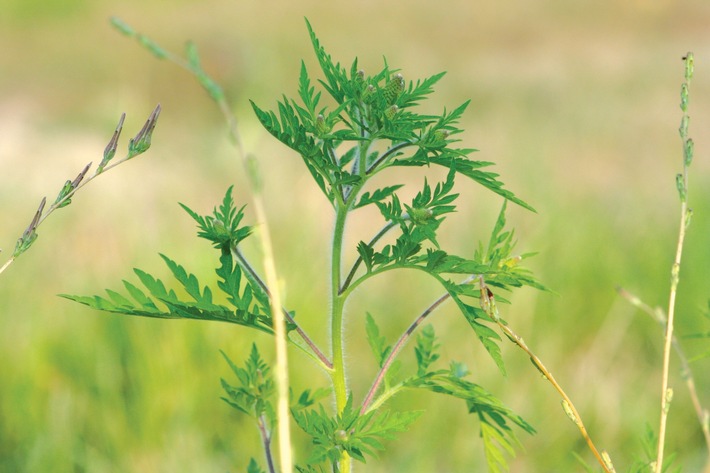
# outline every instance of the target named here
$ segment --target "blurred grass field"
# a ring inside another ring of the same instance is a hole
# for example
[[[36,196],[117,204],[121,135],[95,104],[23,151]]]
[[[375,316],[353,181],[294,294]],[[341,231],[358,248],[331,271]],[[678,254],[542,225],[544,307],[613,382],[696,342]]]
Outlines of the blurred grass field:
[[[4,0],[0,17],[0,255],[8,256],[43,196],[50,198],[89,161],[97,163],[122,111],[127,113],[120,153],[159,101],[163,108],[150,152],[96,180],[42,226],[36,245],[0,277],[0,472],[244,472],[250,456],[259,457],[257,430],[220,400],[219,378],[230,376],[218,348],[237,360],[244,358],[254,338],[268,354],[270,339],[228,325],[134,319],[98,313],[56,297],[56,293],[97,294],[131,276],[131,267],[166,276],[158,252],[166,253],[208,282],[216,254],[194,235],[194,225],[176,202],[205,213],[218,203],[227,187],[234,183],[237,202],[250,203],[243,172],[228,144],[220,114],[192,78],[168,63],[157,60],[109,27],[108,17],[117,15],[167,48],[178,51],[189,38],[199,45],[205,69],[223,84],[237,114],[247,148],[261,159],[280,273],[286,282],[286,301],[316,340],[326,344],[326,248],[331,225],[327,205],[296,155],[276,143],[257,125],[246,99],[271,108],[281,93],[295,94],[300,60],[317,72],[302,17],[307,16],[329,53],[348,66],[356,55],[369,72],[381,67],[382,55],[409,80],[449,71],[426,106],[436,112],[473,99],[464,119],[464,146],[480,149],[475,158],[494,162],[506,186],[537,209],[537,215],[511,205],[508,216],[522,252],[539,251],[528,265],[557,295],[521,289],[501,311],[572,396],[597,444],[610,452],[621,472],[635,459],[646,423],[657,429],[662,341],[659,327],[615,295],[620,284],[652,304],[665,306],[679,217],[674,177],[681,168],[679,89],[683,78],[681,55],[693,50],[697,69],[691,88],[690,129],[697,154],[691,170],[690,202],[695,211],[685,250],[679,291],[678,334],[708,330],[710,243],[710,5],[706,1],[534,2],[475,5],[470,2],[330,2],[124,1],[118,6],[106,0]],[[443,345],[441,358],[466,361],[475,378],[535,426],[537,436],[520,436],[524,449],[510,465],[513,472],[582,472],[573,451],[592,462],[574,425],[565,417],[556,394],[512,344],[503,344],[509,375],[502,379],[458,314],[449,306],[432,318]],[[476,424],[459,402],[412,392],[393,402],[393,409],[429,409],[385,454],[356,471],[475,472],[485,464]],[[442,291],[428,281],[405,272],[363,289],[350,306],[348,345],[354,396],[362,398],[376,370],[363,336],[365,311],[370,310],[391,340]],[[457,252],[473,251],[479,239],[486,239],[502,202],[474,185],[460,180],[461,210],[447,219],[443,244]],[[706,451],[686,390],[676,369],[667,449],[679,452],[685,472],[699,471]],[[310,361],[294,351],[290,370],[297,391],[314,382]],[[706,357],[692,364],[702,399],[710,405],[710,362]],[[376,224],[363,217],[350,225],[352,243],[367,236]],[[690,356],[708,351],[708,339],[684,343]],[[424,176],[410,173],[400,179],[417,184]]]

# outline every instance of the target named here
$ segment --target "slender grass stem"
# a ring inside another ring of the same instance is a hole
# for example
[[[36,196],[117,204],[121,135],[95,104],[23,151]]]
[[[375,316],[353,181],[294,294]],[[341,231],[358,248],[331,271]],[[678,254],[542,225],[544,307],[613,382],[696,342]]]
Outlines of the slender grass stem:
[[[531,361],[542,374],[552,385],[562,398],[565,411],[571,412],[570,417],[577,426],[591,451],[606,473],[613,473],[613,466],[611,469],[602,456],[604,452],[600,453],[596,447],[587,430],[578,411],[575,407],[571,399],[538,357],[534,354],[521,337],[499,319],[496,321],[499,327],[507,336],[514,343],[519,347],[529,356]]]
[[[601,452],[597,449],[586,428],[579,413],[571,399],[543,363],[527,345],[521,336],[514,332],[498,315],[498,310],[496,307],[493,293],[489,290],[481,276],[479,281],[481,292],[481,305],[483,309],[499,327],[507,337],[527,354],[534,365],[540,372],[552,385],[562,398],[562,405],[565,412],[570,419],[575,423],[586,442],[589,448],[606,473],[615,473],[610,457],[606,451]]]
[[[12,256],[0,267],[0,274],[6,270],[15,260],[15,258],[16,257]]]
[[[279,436],[279,458],[282,473],[289,473],[293,471],[290,430],[288,361],[286,327],[274,258],[270,233],[262,196],[260,178],[253,162],[246,152],[239,134],[236,117],[230,109],[222,92],[197,65],[186,61],[177,56],[162,50],[167,59],[191,73],[203,86],[218,106],[227,124],[229,137],[250,179],[252,195],[256,218],[261,224],[260,238],[263,254],[263,261],[267,286],[271,288],[271,305],[275,336],[276,367],[275,374],[277,389],[277,428]]]
[[[89,176],[84,178],[92,163],[87,164],[79,174],[72,184],[72,190],[51,205],[44,212],[44,206],[47,198],[43,199],[38,210],[30,225],[25,232],[33,232],[56,210],[66,205],[80,189],[99,176],[112,168],[132,159],[146,151],[150,145],[150,136],[145,133],[151,134],[154,128],[161,110],[160,104],[158,104],[149,117],[143,128],[132,142],[137,141],[141,138],[148,138],[147,146],[139,151],[131,150],[122,158],[114,161],[104,158],[100,166]],[[115,153],[115,149],[123,124],[125,117],[125,112],[121,117],[117,128],[107,148],[113,147],[111,156]],[[17,258],[21,253],[10,257],[0,268],[1,275]]]
[[[708,421],[710,415],[710,411],[702,405],[697,390],[693,374],[687,357],[676,336],[673,334],[672,341],[673,347],[679,359],[681,366],[681,374],[686,383],[695,411],[703,433],[709,456],[708,459],[708,468],[710,468],[710,427]],[[665,314],[661,308],[653,308],[644,302],[638,297],[622,288],[618,289],[619,294],[656,321],[665,329],[667,325],[667,319]]]
[[[671,270],[671,281],[664,340],[660,414],[656,463],[654,469],[656,473],[662,473],[663,467],[665,438],[668,413],[672,396],[672,390],[669,385],[670,355],[673,343],[673,336],[675,317],[675,309],[681,261],[685,237],[691,216],[691,212],[688,206],[688,173],[693,154],[693,146],[692,141],[688,136],[688,127],[689,117],[687,111],[689,95],[689,85],[693,72],[693,53],[689,53],[683,58],[685,65],[685,81],[681,87],[681,107],[683,114],[679,131],[683,147],[683,167],[682,173],[676,176],[676,183],[681,201],[679,229],[675,255]]]
[[[671,272],[671,285],[669,298],[664,342],[661,390],[661,405],[658,438],[657,457],[655,469],[656,473],[661,473],[664,455],[664,448],[666,432],[667,419],[672,395],[672,391],[669,387],[670,354],[672,349],[676,299],[681,259],[687,224],[686,223],[687,203],[683,201],[681,207],[682,219],[681,221],[675,257]]]

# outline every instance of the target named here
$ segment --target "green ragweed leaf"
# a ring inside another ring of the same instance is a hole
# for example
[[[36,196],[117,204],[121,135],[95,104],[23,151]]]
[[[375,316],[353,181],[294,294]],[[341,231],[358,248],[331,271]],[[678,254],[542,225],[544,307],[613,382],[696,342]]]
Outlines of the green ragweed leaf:
[[[321,465],[295,465],[295,468],[298,473],[331,473],[333,470]]]
[[[216,272],[224,279],[219,283],[220,289],[226,292],[233,308],[214,303],[211,289],[201,286],[196,276],[187,272],[184,268],[165,256],[160,255],[181,287],[181,291],[189,295],[191,299],[183,299],[173,290],[168,290],[163,281],[139,269],[134,270],[145,290],[127,281],[123,281],[124,287],[130,297],[125,296],[116,291],[107,289],[108,298],[97,296],[91,297],[61,294],[60,296],[99,310],[127,315],[171,319],[190,319],[226,322],[249,327],[268,333],[273,333],[269,304],[264,305],[263,300],[253,297],[254,291],[248,282],[243,283],[241,290],[236,289],[234,281],[239,276],[236,267],[226,263],[226,259],[232,256],[222,253],[222,265]]]
[[[393,440],[396,433],[406,431],[411,423],[421,415],[421,411],[402,412],[380,411],[373,411],[360,416],[359,410],[352,405],[352,397],[349,398],[342,412],[339,416],[332,417],[326,412],[322,405],[317,409],[298,411],[291,411],[294,419],[299,427],[312,438],[313,450],[308,459],[308,464],[316,464],[327,462],[334,464],[338,462],[343,451],[347,452],[352,458],[362,462],[366,462],[366,456],[374,456],[377,450],[384,450],[383,440]]]
[[[387,344],[385,337],[380,335],[379,329],[374,319],[369,312],[366,316],[366,331],[368,342],[380,368],[383,366],[384,362],[391,351],[392,346]]]
[[[329,396],[332,392],[332,388],[319,388],[312,391],[308,389],[302,392],[298,398],[294,400],[292,391],[291,393],[292,397],[291,402],[291,409],[296,411],[310,407],[314,405]]]
[[[244,208],[236,209],[232,196],[233,186],[230,186],[227,191],[219,208],[215,208],[212,216],[201,216],[180,202],[181,207],[196,221],[200,230],[197,235],[212,242],[215,248],[226,250],[234,247],[251,234],[252,230],[252,226],[241,226],[240,224],[244,216],[243,212]]]
[[[415,352],[417,363],[417,374],[421,376],[428,372],[431,365],[439,359],[439,354],[435,352],[440,346],[436,341],[435,331],[431,325],[426,325],[417,336],[417,342],[415,348]]]
[[[387,186],[376,190],[371,193],[370,192],[366,192],[362,194],[359,200],[352,208],[355,209],[380,202],[387,198],[391,196],[399,189],[404,186],[400,185],[396,185],[392,186]]]
[[[480,425],[489,471],[500,473],[508,470],[506,456],[515,456],[515,447],[519,446],[519,442],[512,428],[513,424],[526,432],[531,434],[535,432],[534,428],[518,415],[502,404],[503,403],[481,386],[466,380],[460,374],[460,368],[455,369],[431,371],[408,380],[406,384],[409,387],[424,389],[440,394],[451,396],[465,401],[468,412],[477,416]]]
[[[265,414],[271,423],[274,418],[274,410],[271,402],[276,390],[270,367],[261,357],[255,344],[252,344],[250,355],[242,367],[236,366],[223,351],[220,351],[237,379],[238,385],[232,385],[224,379],[220,380],[227,397],[221,397],[227,404],[241,412],[257,420]]]
[[[334,64],[330,55],[325,51],[307,19],[306,24],[316,56],[327,81],[321,81],[321,83],[331,96],[339,103],[343,103],[345,99],[345,94],[343,90],[343,84],[348,82],[347,70],[338,63]]]

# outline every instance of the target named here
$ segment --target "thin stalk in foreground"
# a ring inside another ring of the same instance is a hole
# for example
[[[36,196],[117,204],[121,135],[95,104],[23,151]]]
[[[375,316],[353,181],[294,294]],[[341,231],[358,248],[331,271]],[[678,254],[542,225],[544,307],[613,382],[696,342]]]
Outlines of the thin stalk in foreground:
[[[675,304],[679,279],[679,272],[686,227],[686,219],[687,205],[684,201],[681,206],[682,218],[674,262],[672,266],[671,277],[671,285],[668,306],[668,312],[665,333],[663,356],[663,364],[661,390],[661,399],[660,422],[658,436],[657,458],[655,468],[655,473],[661,473],[663,463],[667,418],[673,391],[669,386],[670,354],[672,349],[675,311]]]
[[[656,463],[654,469],[655,473],[662,473],[667,420],[668,413],[672,396],[672,390],[669,385],[670,354],[672,349],[676,299],[682,253],[686,233],[692,213],[687,204],[688,190],[688,172],[693,154],[693,141],[688,136],[688,127],[689,117],[687,110],[689,95],[689,85],[693,72],[693,55],[689,52],[683,59],[685,63],[685,81],[681,87],[681,101],[680,106],[683,112],[679,131],[683,146],[683,171],[675,177],[681,203],[680,222],[675,256],[671,271],[671,282],[668,306],[663,355],[663,364],[661,388],[661,403]]]
[[[263,253],[263,262],[266,280],[266,284],[270,289],[270,302],[275,334],[275,341],[276,363],[275,369],[277,390],[277,428],[279,436],[279,459],[282,472],[289,473],[293,472],[293,464],[290,429],[288,360],[287,345],[286,324],[274,257],[270,231],[262,197],[262,182],[254,159],[246,154],[239,136],[236,118],[229,108],[223,94],[210,94],[217,103],[226,120],[231,141],[235,148],[250,179],[254,207],[257,220],[261,223],[260,239]]]
[[[252,198],[257,220],[261,225],[260,238],[263,255],[263,262],[266,280],[266,286],[270,288],[270,300],[275,336],[275,349],[276,357],[275,374],[277,389],[277,429],[279,436],[279,459],[282,472],[289,473],[293,472],[293,464],[290,429],[288,360],[287,347],[286,322],[282,307],[283,307],[274,257],[270,231],[262,197],[262,181],[254,158],[245,152],[238,131],[236,118],[230,109],[220,88],[207,77],[201,69],[197,69],[193,63],[185,67],[197,78],[219,107],[227,123],[230,139],[247,173],[252,189]]]
[[[202,70],[194,46],[188,45],[189,60],[187,61],[162,49],[143,36],[137,34],[116,19],[112,19],[113,23],[125,34],[136,37],[155,48],[148,47],[157,57],[167,59],[185,69],[193,75],[219,107],[227,124],[230,139],[247,173],[252,189],[252,198],[257,220],[261,225],[260,238],[263,254],[263,262],[267,285],[270,289],[271,296],[270,300],[275,334],[276,369],[275,374],[277,389],[277,428],[279,435],[279,455],[281,471],[285,473],[291,473],[293,469],[289,420],[289,385],[286,329],[277,274],[268,222],[263,202],[261,189],[262,185],[255,159],[246,153],[239,135],[236,118],[229,107],[222,89]]]
[[[263,260],[267,283],[271,288],[271,309],[275,334],[276,356],[276,376],[278,397],[277,402],[277,427],[279,435],[279,458],[282,471],[289,473],[293,471],[293,462],[291,448],[289,417],[289,388],[286,328],[284,315],[282,311],[282,305],[280,292],[278,288],[278,281],[270,235],[262,200],[255,197],[254,201],[256,216],[262,223],[260,235],[263,251]]]

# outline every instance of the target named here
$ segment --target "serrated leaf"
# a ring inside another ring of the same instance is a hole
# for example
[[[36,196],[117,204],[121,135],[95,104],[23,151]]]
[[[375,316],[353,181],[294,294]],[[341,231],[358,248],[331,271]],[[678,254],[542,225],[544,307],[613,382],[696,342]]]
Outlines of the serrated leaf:
[[[417,337],[417,342],[415,348],[415,354],[418,368],[417,372],[419,376],[423,376],[429,369],[432,364],[439,359],[439,354],[435,352],[440,346],[436,341],[435,331],[431,325],[426,325],[420,332]]]
[[[362,194],[358,202],[353,207],[353,209],[364,207],[364,206],[379,202],[387,198],[403,186],[401,185],[395,185],[393,186],[387,186],[381,189],[377,189],[371,193],[370,192],[366,192]]]
[[[249,356],[242,367],[235,365],[224,352],[220,351],[232,371],[236,376],[239,384],[233,385],[222,379],[222,386],[229,397],[222,399],[236,409],[256,419],[266,415],[270,423],[273,419],[273,408],[270,400],[276,392],[275,383],[271,375],[271,370],[269,366],[261,357],[255,344],[252,344],[252,348]]]
[[[450,168],[453,164],[457,172],[471,179],[497,194],[531,211],[536,211],[533,207],[515,196],[513,193],[503,188],[503,183],[497,179],[498,174],[491,172],[481,171],[480,168],[492,165],[494,163],[470,160],[464,156],[474,150],[454,150],[448,148],[432,155],[429,151],[419,150],[410,158],[393,160],[391,166],[414,166],[419,167],[431,164],[435,164]]]
[[[128,315],[172,319],[184,318],[202,320],[228,322],[253,328],[268,333],[272,333],[272,320],[267,309],[253,300],[251,291],[246,285],[243,291],[230,294],[236,310],[213,303],[211,290],[207,287],[201,290],[199,282],[195,276],[186,272],[184,268],[162,254],[161,256],[175,277],[193,299],[189,301],[182,301],[173,290],[167,290],[163,281],[138,268],[133,270],[147,290],[147,293],[127,281],[122,282],[128,293],[135,302],[116,291],[107,289],[108,299],[97,296],[90,297],[61,294],[60,296],[99,310]],[[236,273],[230,272],[229,278],[235,277]],[[234,289],[234,280],[228,289]],[[157,306],[156,301],[160,303],[164,308]]]
[[[450,396],[464,400],[469,412],[477,416],[481,426],[481,434],[484,440],[484,447],[490,471],[500,472],[507,471],[507,463],[504,454],[514,455],[514,448],[519,445],[517,438],[511,427],[511,423],[531,434],[536,431],[526,421],[506,407],[494,396],[479,385],[468,381],[457,375],[451,370],[440,370],[419,375],[407,381],[406,386],[411,387],[425,389],[433,392]]]
[[[392,346],[387,344],[385,337],[380,335],[379,329],[374,319],[369,312],[366,315],[366,332],[368,341],[379,367],[382,367],[384,362],[391,350]]]
[[[308,464],[316,464],[325,461],[338,462],[342,451],[346,451],[353,458],[364,463],[367,456],[374,456],[377,450],[385,449],[382,440],[390,440],[394,438],[396,433],[406,431],[409,425],[421,415],[422,411],[402,412],[374,411],[360,416],[359,409],[352,406],[352,396],[350,396],[341,413],[333,417],[327,414],[322,405],[317,409],[292,411],[294,419],[299,427],[311,436],[314,447],[308,460]]]
[[[374,255],[374,249],[369,245],[362,241],[358,243],[357,250],[359,255],[366,267],[368,273],[372,271]]]

